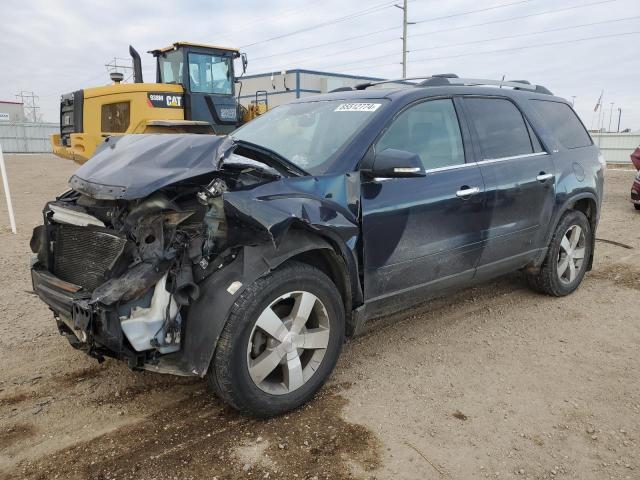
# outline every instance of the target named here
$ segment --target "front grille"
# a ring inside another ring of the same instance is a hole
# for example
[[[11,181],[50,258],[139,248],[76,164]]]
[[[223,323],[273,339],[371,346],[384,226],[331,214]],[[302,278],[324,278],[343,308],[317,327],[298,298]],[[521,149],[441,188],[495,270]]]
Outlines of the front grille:
[[[85,288],[92,291],[107,280],[111,272],[122,255],[126,244],[126,239],[100,227],[81,227],[63,224],[56,224],[55,229],[55,239],[53,255],[53,272],[58,278]]]

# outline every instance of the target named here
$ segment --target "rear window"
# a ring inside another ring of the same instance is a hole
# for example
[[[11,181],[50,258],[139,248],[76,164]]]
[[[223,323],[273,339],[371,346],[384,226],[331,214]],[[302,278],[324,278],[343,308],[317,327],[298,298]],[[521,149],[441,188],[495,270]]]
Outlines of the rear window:
[[[477,134],[484,159],[495,159],[535,153],[527,126],[522,115],[516,106],[510,100],[494,98],[466,98],[465,102]]]
[[[532,100],[533,107],[546,123],[561,145],[568,149],[584,147],[592,145],[591,139],[584,127],[573,110],[567,105],[563,103],[541,100]]]

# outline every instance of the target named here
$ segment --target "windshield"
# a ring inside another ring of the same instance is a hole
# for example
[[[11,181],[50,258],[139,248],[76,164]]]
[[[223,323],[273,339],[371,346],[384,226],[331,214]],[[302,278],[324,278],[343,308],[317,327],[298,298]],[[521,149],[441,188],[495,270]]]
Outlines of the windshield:
[[[231,77],[232,70],[231,65],[232,58],[207,54],[193,53],[188,53],[189,65],[190,91],[199,93],[232,94],[232,84],[233,80]]]
[[[334,154],[350,140],[373,116],[382,105],[381,99],[374,102],[348,102],[343,101],[324,101],[301,103],[294,103],[280,106],[258,117],[232,133],[234,139],[247,141],[271,150],[313,175],[326,173]]]

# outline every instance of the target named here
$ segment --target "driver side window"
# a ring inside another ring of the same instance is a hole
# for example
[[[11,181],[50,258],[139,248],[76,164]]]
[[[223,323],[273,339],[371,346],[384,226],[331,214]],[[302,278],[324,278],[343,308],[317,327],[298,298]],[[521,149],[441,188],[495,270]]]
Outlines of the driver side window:
[[[376,151],[381,151],[388,148],[407,151],[418,154],[421,159],[426,170],[461,164],[465,163],[464,151],[461,133],[454,105],[452,99],[437,99],[423,102],[408,108],[397,117],[376,144]]]

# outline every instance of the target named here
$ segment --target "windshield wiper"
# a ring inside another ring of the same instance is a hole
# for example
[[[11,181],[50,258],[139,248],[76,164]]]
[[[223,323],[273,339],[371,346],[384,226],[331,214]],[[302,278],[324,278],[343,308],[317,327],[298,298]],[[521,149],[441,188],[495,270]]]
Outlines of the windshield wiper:
[[[274,167],[277,170],[283,170],[287,173],[297,176],[310,176],[310,173],[309,173],[297,165],[276,152],[260,145],[249,142],[244,140],[234,139],[236,144],[264,154],[270,159],[274,161],[272,165],[266,162],[270,166]]]

